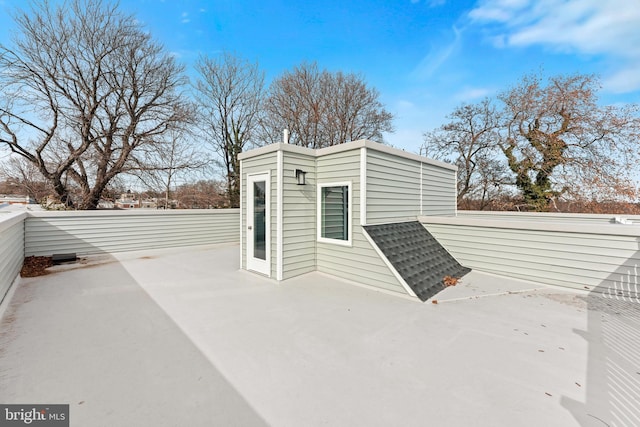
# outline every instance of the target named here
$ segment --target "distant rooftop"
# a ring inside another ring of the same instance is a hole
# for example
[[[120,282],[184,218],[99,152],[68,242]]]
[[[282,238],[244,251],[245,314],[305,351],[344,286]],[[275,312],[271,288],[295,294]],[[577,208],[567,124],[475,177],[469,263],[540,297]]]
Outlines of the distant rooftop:
[[[29,196],[25,195],[13,194],[0,194],[0,205],[5,203],[12,204],[36,204],[35,200]]]
[[[2,202],[0,200],[0,212],[5,212],[28,211],[40,211],[44,209],[38,204],[13,204]]]

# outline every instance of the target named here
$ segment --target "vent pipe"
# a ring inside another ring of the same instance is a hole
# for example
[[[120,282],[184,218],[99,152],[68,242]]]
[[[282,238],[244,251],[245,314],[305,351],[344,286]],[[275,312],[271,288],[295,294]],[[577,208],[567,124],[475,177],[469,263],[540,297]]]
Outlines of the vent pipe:
[[[284,129],[283,134],[283,140],[284,144],[289,144],[289,133],[288,129]]]

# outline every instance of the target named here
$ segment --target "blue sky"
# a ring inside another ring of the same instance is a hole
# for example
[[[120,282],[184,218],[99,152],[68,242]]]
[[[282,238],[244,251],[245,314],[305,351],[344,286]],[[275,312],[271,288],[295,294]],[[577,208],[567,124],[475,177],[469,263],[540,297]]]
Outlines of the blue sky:
[[[423,133],[441,125],[455,106],[463,102],[471,103],[505,90],[525,74],[540,71],[545,75],[580,73],[594,73],[600,75],[603,86],[600,97],[603,104],[640,103],[640,2],[636,0],[380,0],[325,0],[321,2],[204,0],[120,0],[121,8],[137,17],[153,35],[190,68],[199,54],[215,55],[226,49],[258,63],[266,73],[267,82],[304,61],[317,61],[320,67],[362,74],[369,85],[377,89],[386,108],[395,115],[395,133],[386,135],[386,141],[396,147],[415,152],[419,150]],[[13,24],[7,13],[17,6],[22,6],[22,1],[0,0],[0,43],[8,43]]]

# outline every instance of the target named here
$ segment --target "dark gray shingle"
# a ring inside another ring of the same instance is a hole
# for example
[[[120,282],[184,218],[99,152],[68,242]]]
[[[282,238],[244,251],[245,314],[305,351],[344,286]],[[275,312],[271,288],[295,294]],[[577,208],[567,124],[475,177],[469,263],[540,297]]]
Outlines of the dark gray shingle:
[[[445,276],[460,278],[472,270],[459,264],[446,250],[426,229],[419,221],[364,226],[366,231],[405,281],[423,302],[445,288],[443,281]]]

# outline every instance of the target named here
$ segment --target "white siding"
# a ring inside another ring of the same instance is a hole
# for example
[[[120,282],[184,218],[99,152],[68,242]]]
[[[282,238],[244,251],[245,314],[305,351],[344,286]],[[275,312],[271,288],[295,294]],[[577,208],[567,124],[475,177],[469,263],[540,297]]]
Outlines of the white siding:
[[[204,245],[239,241],[238,229],[239,209],[224,209],[222,210],[132,211],[85,211],[63,212],[41,212],[31,213],[25,222],[25,256],[38,255],[46,256],[58,253],[76,253],[80,255],[183,246]]]
[[[400,293],[407,295],[405,290],[364,236],[362,229],[359,225],[354,227],[353,242],[353,247],[346,247],[322,243],[318,243],[318,271],[370,286]]]
[[[559,213],[551,212],[547,213],[531,212],[503,212],[481,211],[466,211],[462,210],[457,212],[457,215],[462,218],[470,218],[515,221],[556,222],[554,223],[589,224],[614,224],[617,218],[623,219],[629,221],[633,224],[640,224],[640,215],[608,214],[592,214],[570,213]]]
[[[456,211],[456,172],[452,170],[426,163],[422,163],[422,215],[455,215]]]
[[[356,149],[351,151],[322,156],[317,159],[317,183],[326,183],[352,181],[352,212],[350,217],[353,229],[353,243],[351,247],[321,242],[316,242],[317,252],[317,270],[326,273],[370,286],[406,294],[405,290],[364,236],[360,223],[360,151]]]
[[[0,216],[0,300],[1,303],[11,285],[19,274],[24,258],[24,221],[26,217],[25,213],[11,214],[2,213]]]
[[[399,221],[415,220],[416,216],[420,214],[420,162],[367,148],[366,173],[366,182],[367,224],[385,223]]]
[[[367,148],[366,173],[366,182],[367,224],[373,224],[413,220],[419,215],[455,215],[456,209],[456,198],[455,194],[456,174],[452,169],[375,150],[374,148]]]
[[[361,226],[361,217],[368,224],[413,220],[423,212],[428,215],[455,215],[455,167],[368,141],[357,141],[316,150],[284,144],[273,144],[242,154],[242,191],[245,195],[247,174],[271,172],[271,277],[285,279],[316,270],[368,285],[405,294],[405,290],[364,235]],[[350,185],[351,210],[350,215],[351,242],[343,241],[339,244],[317,240],[317,188],[323,184]],[[307,183],[303,186],[296,185],[295,169],[305,170]],[[246,222],[245,202],[240,212],[243,229]],[[241,268],[246,268],[246,250],[242,249]],[[280,265],[278,255],[279,248],[282,254]],[[279,211],[282,215],[282,222],[278,222]],[[366,200],[361,207],[361,199]],[[424,203],[421,211],[421,199]]]
[[[316,194],[316,184],[315,159],[311,156],[296,153],[284,152],[283,173],[283,280],[316,270],[316,249],[315,242],[316,210],[315,206]],[[295,176],[295,169],[300,169],[306,172],[306,185],[298,185]]]
[[[594,289],[607,293],[638,294],[640,283],[640,253],[638,244],[640,233],[640,226],[582,224],[577,226],[564,223],[509,221],[502,219],[491,224],[486,220],[420,217],[423,224],[457,260],[467,267],[496,274],[577,289]]]

